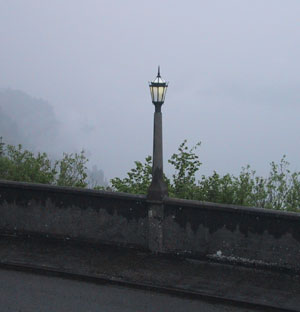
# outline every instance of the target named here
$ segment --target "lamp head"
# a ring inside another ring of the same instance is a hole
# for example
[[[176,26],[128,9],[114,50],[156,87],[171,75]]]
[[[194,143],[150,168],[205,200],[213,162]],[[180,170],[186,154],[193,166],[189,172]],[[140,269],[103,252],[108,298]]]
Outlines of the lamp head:
[[[156,78],[151,82],[149,82],[150,91],[153,105],[154,104],[161,104],[161,106],[164,102],[167,89],[168,85],[168,82],[166,82],[161,78],[160,71],[160,66],[158,66],[158,73]]]

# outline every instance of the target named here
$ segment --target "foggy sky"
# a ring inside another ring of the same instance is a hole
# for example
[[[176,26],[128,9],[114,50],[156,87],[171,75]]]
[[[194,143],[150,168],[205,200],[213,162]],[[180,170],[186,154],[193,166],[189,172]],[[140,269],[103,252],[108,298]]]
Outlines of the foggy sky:
[[[202,173],[209,174],[214,170],[223,173],[238,173],[243,165],[250,164],[260,175],[269,172],[269,163],[273,160],[277,162],[285,153],[293,168],[300,170],[300,96],[299,92],[300,74],[300,0],[197,0],[193,1],[95,0],[53,0],[49,1],[31,0],[0,0],[0,87],[18,89],[45,100],[54,106],[57,117],[63,125],[66,144],[61,145],[60,137],[51,145],[87,150],[93,163],[104,170],[106,177],[124,176],[136,160],[143,160],[146,155],[152,154],[152,133],[154,108],[151,102],[148,81],[156,77],[157,65],[161,65],[162,78],[170,82],[163,110],[165,171],[171,173],[166,161],[185,138],[191,144],[202,141],[199,153],[203,166]]]

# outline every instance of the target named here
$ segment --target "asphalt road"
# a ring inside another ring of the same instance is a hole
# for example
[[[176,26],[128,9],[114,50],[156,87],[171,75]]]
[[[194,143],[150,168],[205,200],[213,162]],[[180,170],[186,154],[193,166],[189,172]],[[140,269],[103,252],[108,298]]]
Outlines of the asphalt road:
[[[159,312],[191,312],[195,311],[208,312],[238,312],[255,311],[245,308],[230,307],[225,305],[181,298],[149,291],[130,289],[125,287],[100,285],[55,277],[0,269],[0,311],[5,312],[9,311],[14,312],[31,312],[47,311],[51,312],[70,311],[90,312],[94,311],[109,312],[148,312],[152,311]]]

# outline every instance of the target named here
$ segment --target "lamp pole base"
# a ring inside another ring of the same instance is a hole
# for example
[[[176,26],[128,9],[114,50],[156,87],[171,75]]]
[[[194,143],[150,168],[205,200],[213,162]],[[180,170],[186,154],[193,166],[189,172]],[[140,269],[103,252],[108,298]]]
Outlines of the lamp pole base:
[[[162,201],[165,197],[168,197],[168,189],[167,185],[163,180],[162,178],[156,181],[153,179],[151,184],[148,190],[147,199],[152,200],[158,201]]]

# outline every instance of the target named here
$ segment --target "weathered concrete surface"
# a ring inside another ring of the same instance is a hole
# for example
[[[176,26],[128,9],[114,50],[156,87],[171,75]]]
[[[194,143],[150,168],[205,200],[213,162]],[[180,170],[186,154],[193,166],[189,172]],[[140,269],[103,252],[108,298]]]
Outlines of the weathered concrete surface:
[[[149,231],[148,241],[149,239],[148,245],[150,250],[156,252],[164,252],[164,228],[163,230],[164,222],[164,207],[162,203],[153,201],[148,201],[148,227]]]
[[[155,312],[159,311],[170,312],[200,312],[242,312],[257,311],[251,309],[225,305],[220,303],[213,303],[204,301],[180,298],[164,294],[160,294],[148,291],[132,289],[114,286],[96,284],[59,278],[12,271],[0,270],[0,298],[1,312],[23,311],[30,312],[37,312],[41,311],[46,312],[81,312],[85,311],[92,312]]]
[[[71,241],[31,239],[20,237],[6,237],[0,236],[0,266],[7,268],[7,264],[44,269],[75,274],[123,283],[127,285],[137,285],[144,288],[151,287],[157,290],[201,299],[210,298],[214,302],[229,303],[239,307],[245,306],[241,303],[247,303],[248,311],[253,311],[260,307],[262,311],[300,311],[300,276],[291,272],[256,269],[181,258],[173,256],[151,254],[150,252],[111,246],[97,245],[90,245]]]
[[[18,182],[0,181],[0,232],[5,233],[27,233],[32,235],[49,236],[67,238],[74,238],[87,241],[100,242],[108,242],[118,244],[133,245],[146,248],[148,247],[148,212],[144,196],[105,192],[81,189],[60,187],[56,187],[45,185],[22,183]]]
[[[166,252],[176,252],[200,259],[207,258],[230,262],[266,266],[271,266],[279,268],[286,268],[294,270],[300,270],[300,214],[275,211],[257,208],[242,207],[176,199],[166,199],[164,202],[164,247]]]
[[[274,211],[262,209],[166,198],[159,202],[147,201],[145,196],[87,190],[16,182],[0,181],[0,233],[26,233],[32,235],[79,239],[84,241],[95,242],[101,242],[146,248],[156,252],[179,253],[200,259],[213,259],[220,261],[267,266],[300,270],[300,214]]]

